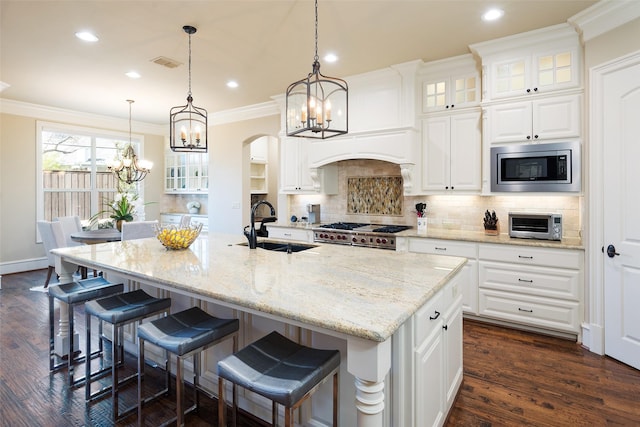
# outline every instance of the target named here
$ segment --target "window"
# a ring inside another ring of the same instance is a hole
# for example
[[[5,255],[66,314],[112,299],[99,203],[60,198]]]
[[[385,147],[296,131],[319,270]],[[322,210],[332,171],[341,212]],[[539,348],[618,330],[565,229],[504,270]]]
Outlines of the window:
[[[135,189],[143,199],[142,187],[136,183],[129,185],[120,182],[107,168],[108,162],[116,159],[129,142],[129,135],[125,133],[111,132],[52,123],[38,122],[37,128],[38,136],[38,193],[38,218],[50,221],[57,217],[77,215],[83,220],[87,220],[97,213],[105,209],[105,201],[112,200],[120,184],[120,189],[125,190]],[[131,142],[136,153],[140,153],[143,140],[141,136],[132,135]],[[108,218],[106,213],[101,217]]]

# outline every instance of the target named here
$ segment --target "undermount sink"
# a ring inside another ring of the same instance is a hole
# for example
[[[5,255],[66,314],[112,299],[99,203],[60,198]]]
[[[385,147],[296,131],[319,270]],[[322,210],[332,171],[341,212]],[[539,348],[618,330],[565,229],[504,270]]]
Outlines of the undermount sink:
[[[298,252],[317,247],[317,245],[306,244],[302,243],[276,242],[270,241],[259,241],[257,244],[257,248],[273,251],[283,252],[288,253]],[[247,242],[242,243],[237,244],[243,246],[248,246]]]

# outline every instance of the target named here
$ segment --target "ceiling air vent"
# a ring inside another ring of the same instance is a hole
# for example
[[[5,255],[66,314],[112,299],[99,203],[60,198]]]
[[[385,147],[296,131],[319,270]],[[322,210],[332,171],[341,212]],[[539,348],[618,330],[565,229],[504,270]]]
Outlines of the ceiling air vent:
[[[150,60],[154,63],[172,69],[182,65],[182,63],[172,59],[166,57],[160,56]]]

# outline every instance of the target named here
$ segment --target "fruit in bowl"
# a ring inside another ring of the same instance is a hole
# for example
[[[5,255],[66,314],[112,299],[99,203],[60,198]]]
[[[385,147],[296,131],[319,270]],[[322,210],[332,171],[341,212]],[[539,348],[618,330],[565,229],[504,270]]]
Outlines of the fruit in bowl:
[[[203,225],[202,222],[188,226],[164,225],[155,225],[156,236],[161,243],[168,249],[178,250],[182,249],[186,249],[193,243],[200,233]]]

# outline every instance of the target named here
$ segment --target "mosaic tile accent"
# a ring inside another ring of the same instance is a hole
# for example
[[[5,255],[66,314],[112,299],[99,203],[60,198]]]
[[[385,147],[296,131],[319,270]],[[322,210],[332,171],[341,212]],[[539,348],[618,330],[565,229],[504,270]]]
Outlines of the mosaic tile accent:
[[[402,215],[403,195],[402,176],[385,176],[381,177],[347,177],[347,214],[397,215],[398,216]]]

